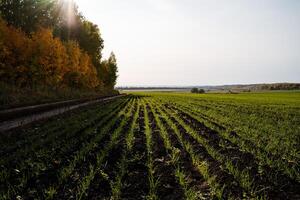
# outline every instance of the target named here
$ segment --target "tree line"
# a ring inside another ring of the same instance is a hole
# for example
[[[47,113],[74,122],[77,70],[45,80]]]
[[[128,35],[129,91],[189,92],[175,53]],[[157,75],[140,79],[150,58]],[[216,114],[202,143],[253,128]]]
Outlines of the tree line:
[[[276,83],[272,84],[263,84],[258,86],[257,88],[261,90],[299,90],[300,88],[300,83]]]
[[[76,4],[72,1],[52,0],[2,0],[0,3],[0,80],[6,83],[15,85],[19,87],[28,87],[33,89],[40,86],[52,87],[59,89],[65,87],[83,89],[96,89],[94,90],[108,89],[113,90],[117,79],[117,64],[115,56],[113,52],[108,59],[102,59],[103,41],[98,26],[87,20],[78,12]]]

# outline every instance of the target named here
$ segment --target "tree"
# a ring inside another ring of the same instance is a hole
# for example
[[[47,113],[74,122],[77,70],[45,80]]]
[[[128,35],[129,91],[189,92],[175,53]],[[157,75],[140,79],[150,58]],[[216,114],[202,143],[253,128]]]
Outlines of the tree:
[[[109,84],[112,88],[116,85],[116,81],[118,76],[117,73],[118,73],[117,62],[115,54],[112,51],[108,60],[109,68]]]
[[[102,56],[101,52],[102,52],[104,45],[103,46],[104,41],[101,37],[100,31],[98,26],[87,20],[79,13],[76,4],[72,1],[70,1],[68,7],[70,10],[71,16],[63,14],[61,10],[65,6],[62,4],[57,4],[56,8],[56,12],[59,18],[57,18],[57,22],[54,27],[54,35],[58,37],[63,41],[67,41],[71,40],[73,41],[77,41],[81,49],[87,52],[92,59],[94,65],[100,64]],[[72,19],[70,23],[70,18]]]
[[[6,22],[0,19],[0,50],[0,79],[11,84],[18,85],[22,85],[26,84],[27,77],[28,63],[28,58],[31,54],[29,46],[30,46],[30,41],[22,31],[11,26],[8,26]]]
[[[10,25],[12,25],[17,28],[20,28],[28,34],[35,31],[40,27],[52,27],[55,23],[57,18],[54,14],[54,7],[57,0],[47,0],[49,1],[41,0],[0,0],[0,13],[3,19]]]
[[[198,93],[199,92],[198,88],[192,88],[191,91],[191,93]]]
[[[28,34],[38,31],[39,28],[48,28],[54,30],[54,36],[59,38],[63,41],[67,41],[72,40],[77,41],[81,49],[85,50],[91,57],[94,64],[99,64],[102,56],[101,52],[103,48],[103,41],[98,26],[87,20],[78,12],[77,6],[74,1],[70,1],[66,2],[62,0],[0,0],[0,15],[8,24],[21,29]],[[69,12],[65,12],[67,8]]]
[[[51,30],[42,28],[33,34],[32,35],[32,46],[33,52],[30,58],[31,62],[30,66],[32,67],[31,71],[35,72],[37,80],[37,82],[42,83],[45,85],[50,86],[59,85],[61,82],[64,74],[66,70],[64,68],[66,67],[68,58],[65,47],[59,39],[54,37]]]
[[[67,70],[65,75],[64,78],[64,83],[72,87],[83,88],[94,88],[98,86],[99,82],[96,69],[93,64],[90,57],[86,52],[81,50],[77,42],[75,41],[68,41],[67,43],[66,41],[66,46],[68,57],[68,62],[66,70]]]
[[[191,93],[205,93],[205,90],[204,89],[192,88],[191,91]]]
[[[107,60],[102,61],[101,64],[100,68],[98,68],[98,73],[100,77],[99,77],[102,81],[103,79],[104,86],[110,89],[113,89],[116,84],[117,76],[118,78],[117,72],[118,74],[117,63],[116,58],[114,53],[112,52]]]
[[[41,28],[29,36],[20,30],[8,25],[0,18],[0,77],[2,81],[21,87],[26,87],[35,88],[38,86],[53,88],[57,88],[64,85],[73,88],[84,88],[89,89],[96,88],[100,85],[103,85],[101,80],[98,79],[96,69],[91,60],[90,55],[81,49],[76,41],[69,41],[64,43],[58,38],[53,36],[51,29]]]
[[[93,24],[93,23],[86,20],[84,20],[81,25],[79,30],[79,34],[78,39],[77,39],[79,43],[81,48],[87,52],[91,57],[93,59],[93,63],[99,63],[101,60],[102,56],[101,52],[102,52],[104,46],[103,44],[103,40],[101,37],[100,31],[97,25]]]
[[[198,93],[205,93],[205,90],[204,89],[200,89],[199,88]]]
[[[67,71],[79,71],[80,60],[81,52],[81,51],[77,42],[75,41],[67,41],[69,42],[65,42],[66,50],[67,50],[68,58]]]
[[[28,86],[33,87],[37,85],[56,86],[54,87],[64,86],[88,88],[104,88],[113,89],[116,84],[117,76],[117,60],[113,52],[107,60],[102,60],[103,41],[98,26],[87,20],[79,13],[76,5],[73,0],[68,1],[58,0],[1,0],[0,5],[0,73],[1,80],[15,84],[22,87]],[[67,13],[65,9],[70,9]]]

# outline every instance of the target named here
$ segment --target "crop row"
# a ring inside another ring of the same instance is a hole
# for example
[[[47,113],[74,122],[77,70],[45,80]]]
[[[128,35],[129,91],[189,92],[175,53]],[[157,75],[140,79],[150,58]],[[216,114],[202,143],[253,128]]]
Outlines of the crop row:
[[[299,172],[299,150],[298,146],[299,142],[299,112],[296,106],[286,106],[286,110],[283,106],[277,105],[268,106],[266,105],[254,104],[236,103],[235,107],[231,106],[227,107],[229,103],[217,102],[204,100],[197,98],[186,98],[183,96],[175,98],[167,96],[162,98],[157,98],[163,103],[168,101],[169,106],[173,106],[186,112],[198,121],[219,132],[222,136],[236,145],[242,150],[253,154],[261,166],[266,166],[282,172],[291,179],[296,179],[299,183],[300,179]],[[286,112],[281,112],[283,109]],[[276,110],[277,114],[274,114]]]
[[[238,143],[248,139],[245,135],[239,137],[238,133],[228,133],[228,127],[216,116],[212,117],[208,112],[213,109],[213,102],[206,105],[200,105],[197,99],[188,104],[177,96],[156,96],[130,95],[121,99],[99,106],[80,110],[50,121],[3,136],[6,142],[1,150],[1,165],[1,195],[2,199],[20,198],[25,199],[175,199],[269,199],[277,198],[282,199],[294,199],[299,197],[299,183],[295,177],[279,170],[271,163],[262,163],[260,155],[249,149],[245,142]],[[266,149],[260,149],[260,154],[266,153]],[[225,109],[220,105],[217,110]]]

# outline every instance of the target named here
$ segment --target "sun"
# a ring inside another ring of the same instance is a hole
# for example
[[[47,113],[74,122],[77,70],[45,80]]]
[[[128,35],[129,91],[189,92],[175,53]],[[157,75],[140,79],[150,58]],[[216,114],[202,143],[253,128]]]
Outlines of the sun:
[[[58,0],[59,15],[64,19],[65,19],[68,26],[73,26],[75,23],[76,8],[76,4],[74,0]]]

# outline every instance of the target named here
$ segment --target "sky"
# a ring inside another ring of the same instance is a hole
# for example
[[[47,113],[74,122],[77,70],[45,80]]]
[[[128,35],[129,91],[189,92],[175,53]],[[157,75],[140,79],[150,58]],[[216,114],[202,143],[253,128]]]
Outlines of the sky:
[[[293,82],[300,82],[300,0],[183,0],[75,0],[80,10],[87,19],[98,25],[104,41],[104,56],[108,57],[111,51],[115,53],[118,61],[119,75],[117,86],[180,86],[203,85],[241,84],[256,83]]]

